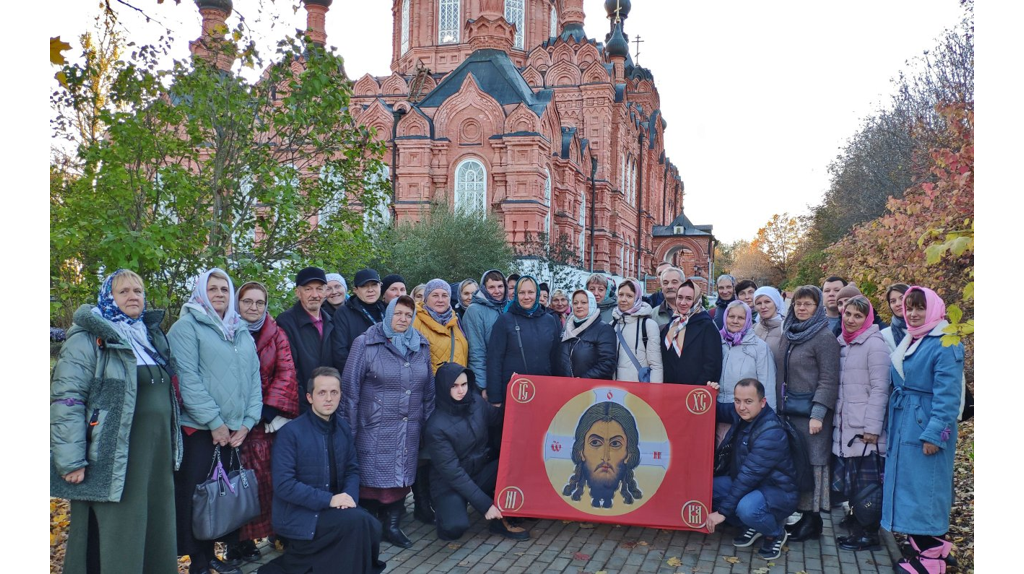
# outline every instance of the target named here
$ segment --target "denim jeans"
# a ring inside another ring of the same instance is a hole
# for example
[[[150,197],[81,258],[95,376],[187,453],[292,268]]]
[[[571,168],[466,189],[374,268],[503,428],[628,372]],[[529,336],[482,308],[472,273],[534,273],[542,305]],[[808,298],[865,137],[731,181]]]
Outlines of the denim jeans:
[[[736,506],[735,515],[726,517],[726,522],[734,526],[745,528],[752,528],[765,536],[774,537],[783,535],[783,526],[771,512],[764,496],[760,490],[755,489],[742,497]],[[733,481],[729,476],[714,477],[713,484],[712,510],[717,511],[720,505],[729,494]]]

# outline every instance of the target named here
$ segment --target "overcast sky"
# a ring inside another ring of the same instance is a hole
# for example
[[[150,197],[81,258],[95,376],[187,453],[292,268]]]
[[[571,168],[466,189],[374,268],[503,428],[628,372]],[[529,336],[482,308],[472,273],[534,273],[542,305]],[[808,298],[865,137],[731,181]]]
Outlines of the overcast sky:
[[[685,185],[684,211],[695,224],[712,224],[719,241],[749,240],[774,213],[803,214],[820,199],[828,184],[827,166],[864,118],[886,102],[892,89],[890,81],[910,60],[933,47],[944,29],[954,27],[962,15],[958,0],[884,0],[772,2],[745,0],[731,2],[635,0],[624,29],[632,41],[641,36],[639,63],[653,72],[667,123],[666,154],[678,166]],[[392,1],[388,0],[337,0],[327,14],[328,45],[338,47],[351,77],[390,74]],[[200,18],[193,2],[131,0],[155,19],[148,23],[131,10],[115,3],[133,42],[154,42],[168,27],[173,31],[175,58],[188,56],[188,41],[198,36]],[[236,0],[231,25],[242,15],[269,56],[277,40],[305,24],[305,11],[292,12],[293,0]],[[73,44],[72,54],[81,50],[76,36],[91,26],[91,17],[97,13],[96,2],[65,0],[61,9],[49,14],[46,26]],[[601,0],[585,0],[587,34],[602,42],[609,28]]]

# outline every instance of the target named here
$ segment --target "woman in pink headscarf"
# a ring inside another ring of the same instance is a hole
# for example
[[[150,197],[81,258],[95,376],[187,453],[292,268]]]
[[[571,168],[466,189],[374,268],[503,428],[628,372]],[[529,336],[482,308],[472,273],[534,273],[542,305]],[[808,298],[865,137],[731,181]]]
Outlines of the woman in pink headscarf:
[[[896,572],[944,572],[944,559],[949,555],[952,545],[945,537],[949,527],[949,515],[953,500],[953,471],[958,432],[957,421],[961,411],[964,389],[963,385],[964,351],[962,344],[947,346],[942,345],[943,330],[947,325],[944,302],[933,290],[913,285],[905,294],[903,311],[908,333],[892,355],[891,375],[893,386],[888,412],[888,449],[884,476],[881,527],[890,531],[907,533],[914,555],[896,563]]]
[[[841,319],[841,333],[837,338],[840,348],[840,384],[833,429],[833,485],[838,483],[841,487],[836,494],[840,502],[849,500],[872,482],[878,483],[882,469],[878,455],[884,456],[886,440],[884,424],[890,384],[888,347],[874,321],[873,307],[868,299],[860,294],[847,300]],[[879,548],[877,513],[866,513],[854,506],[852,518],[843,522],[849,525],[850,536],[841,536],[836,540],[841,548],[854,551]]]

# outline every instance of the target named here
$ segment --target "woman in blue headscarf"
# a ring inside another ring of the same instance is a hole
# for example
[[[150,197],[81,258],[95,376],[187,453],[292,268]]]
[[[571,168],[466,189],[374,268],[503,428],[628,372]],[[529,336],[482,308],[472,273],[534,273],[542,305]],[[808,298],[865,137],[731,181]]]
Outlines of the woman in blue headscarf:
[[[51,495],[71,500],[71,524],[64,566],[64,572],[147,572],[171,574],[177,573],[173,472],[181,459],[181,441],[168,340],[159,327],[164,311],[146,309],[142,279],[132,271],[121,269],[108,276],[102,285],[96,306],[83,305],[77,310],[52,375],[50,413]]]
[[[402,295],[389,302],[382,321],[372,326],[354,340],[342,378],[342,399],[343,413],[352,429],[359,460],[360,482],[359,503],[372,513],[379,511],[384,525],[384,540],[406,549],[413,544],[399,527],[405,499],[416,478],[420,437],[426,420],[433,413],[435,401],[433,370],[431,364],[429,344],[412,325],[416,315],[416,305],[411,297]]]
[[[591,292],[581,289],[574,292],[572,298],[572,316],[566,321],[559,346],[559,359],[556,370],[559,376],[593,379],[604,379],[611,380],[614,376],[616,364],[616,335],[610,324],[600,321],[600,311],[595,297]]]

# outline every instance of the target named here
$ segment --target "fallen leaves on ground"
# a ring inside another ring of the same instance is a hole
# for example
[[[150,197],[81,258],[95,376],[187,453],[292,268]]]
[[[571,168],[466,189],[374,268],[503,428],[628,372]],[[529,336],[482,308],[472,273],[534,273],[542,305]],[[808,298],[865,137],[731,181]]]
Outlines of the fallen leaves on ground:
[[[461,548],[461,544],[453,543],[449,543],[448,545],[447,543],[447,548],[452,550],[456,550],[460,548]]]
[[[574,561],[575,560],[581,560],[586,561],[590,560],[591,556],[587,554],[580,552],[576,552],[573,556]]]
[[[595,528],[595,523],[584,522],[579,524],[579,528],[582,529],[591,529]]]
[[[667,565],[673,567],[677,567],[682,565],[682,563],[679,557],[672,557],[667,560]]]
[[[56,574],[62,572],[66,548],[66,544],[70,522],[70,505],[66,499],[50,498],[51,520],[50,548],[51,564],[51,573]]]
[[[953,555],[957,559],[958,567],[947,569],[951,573],[965,574],[974,572],[974,462],[973,458],[974,442],[974,424],[973,420],[959,424],[959,435],[954,465],[954,485],[955,495],[950,517],[950,528],[947,538],[955,544]]]
[[[761,567],[763,568],[759,568],[752,570],[751,569],[751,574],[769,574],[769,568],[765,567]]]
[[[731,556],[724,556],[723,560],[731,564],[738,564],[742,561],[737,557]]]

